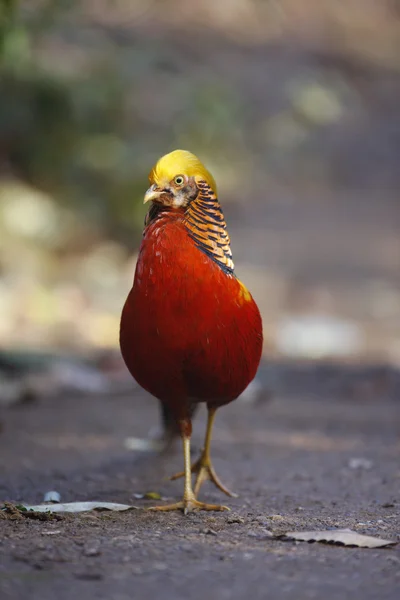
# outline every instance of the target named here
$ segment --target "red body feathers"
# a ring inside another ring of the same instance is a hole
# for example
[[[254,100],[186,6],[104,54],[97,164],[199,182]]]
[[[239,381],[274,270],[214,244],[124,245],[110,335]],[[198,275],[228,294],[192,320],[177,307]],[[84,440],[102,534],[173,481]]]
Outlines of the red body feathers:
[[[124,306],[121,322],[120,343],[124,359],[132,375],[141,386],[156,397],[170,405],[178,420],[187,418],[189,404],[194,401],[204,401],[219,406],[227,403],[239,396],[255,376],[262,350],[262,327],[260,313],[250,294],[234,275],[226,272],[213,260],[199,249],[189,234],[183,213],[162,209],[146,228],[138,259],[133,287]]]

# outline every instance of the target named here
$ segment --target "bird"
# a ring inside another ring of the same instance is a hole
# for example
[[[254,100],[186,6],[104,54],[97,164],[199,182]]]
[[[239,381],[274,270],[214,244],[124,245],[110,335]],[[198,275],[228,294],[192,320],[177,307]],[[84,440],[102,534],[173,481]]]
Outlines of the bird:
[[[183,444],[184,470],[171,478],[184,477],[184,492],[182,501],[148,508],[159,511],[182,510],[185,514],[196,510],[218,511],[229,510],[228,506],[198,501],[201,485],[208,480],[228,496],[235,496],[219,479],[212,464],[210,448],[216,410],[236,399],[255,377],[261,357],[263,344],[262,321],[258,307],[247,287],[236,276],[229,237],[214,178],[198,157],[186,150],[177,149],[161,157],[149,173],[150,186],[144,196],[144,203],[150,206],[145,219],[143,235],[135,270],[133,284],[122,310],[120,325],[120,347],[123,358],[131,374],[140,386],[160,401],[179,429]],[[193,412],[199,403],[206,403],[208,415],[204,445],[198,460],[191,466],[190,445]],[[192,473],[196,474],[195,487],[192,486]]]

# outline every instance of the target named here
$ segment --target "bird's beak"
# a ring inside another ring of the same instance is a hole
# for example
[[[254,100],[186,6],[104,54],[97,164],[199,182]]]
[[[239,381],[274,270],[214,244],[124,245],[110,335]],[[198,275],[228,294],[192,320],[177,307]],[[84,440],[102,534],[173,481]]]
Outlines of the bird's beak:
[[[157,187],[154,183],[146,192],[144,196],[144,201],[143,203],[145,204],[150,201],[155,201],[157,202],[159,200],[160,196],[163,192],[163,190],[157,189]]]

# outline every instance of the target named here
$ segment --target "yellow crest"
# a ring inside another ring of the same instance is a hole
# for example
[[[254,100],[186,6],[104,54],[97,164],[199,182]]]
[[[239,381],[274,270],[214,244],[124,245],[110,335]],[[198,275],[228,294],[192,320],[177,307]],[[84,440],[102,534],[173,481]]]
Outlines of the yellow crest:
[[[188,151],[182,150],[176,150],[160,158],[149,174],[149,180],[151,184],[155,184],[159,186],[167,185],[176,175],[185,175],[188,177],[194,177],[196,181],[202,180],[207,182],[215,194],[217,194],[216,182],[211,174],[196,156]]]

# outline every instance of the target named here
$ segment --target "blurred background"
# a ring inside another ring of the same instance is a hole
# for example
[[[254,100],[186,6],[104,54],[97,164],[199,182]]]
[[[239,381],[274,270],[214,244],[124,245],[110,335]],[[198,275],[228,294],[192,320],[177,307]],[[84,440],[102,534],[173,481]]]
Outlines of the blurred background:
[[[400,2],[396,0],[134,0],[0,0],[0,397],[4,403],[58,386],[95,392],[129,384],[118,351],[119,316],[132,280],[145,212],[142,201],[150,168],[161,155],[180,146],[199,155],[216,178],[231,237],[237,273],[251,289],[262,311],[265,327],[265,357],[274,359],[363,361],[396,366],[400,364]],[[34,376],[53,363],[51,381]]]

